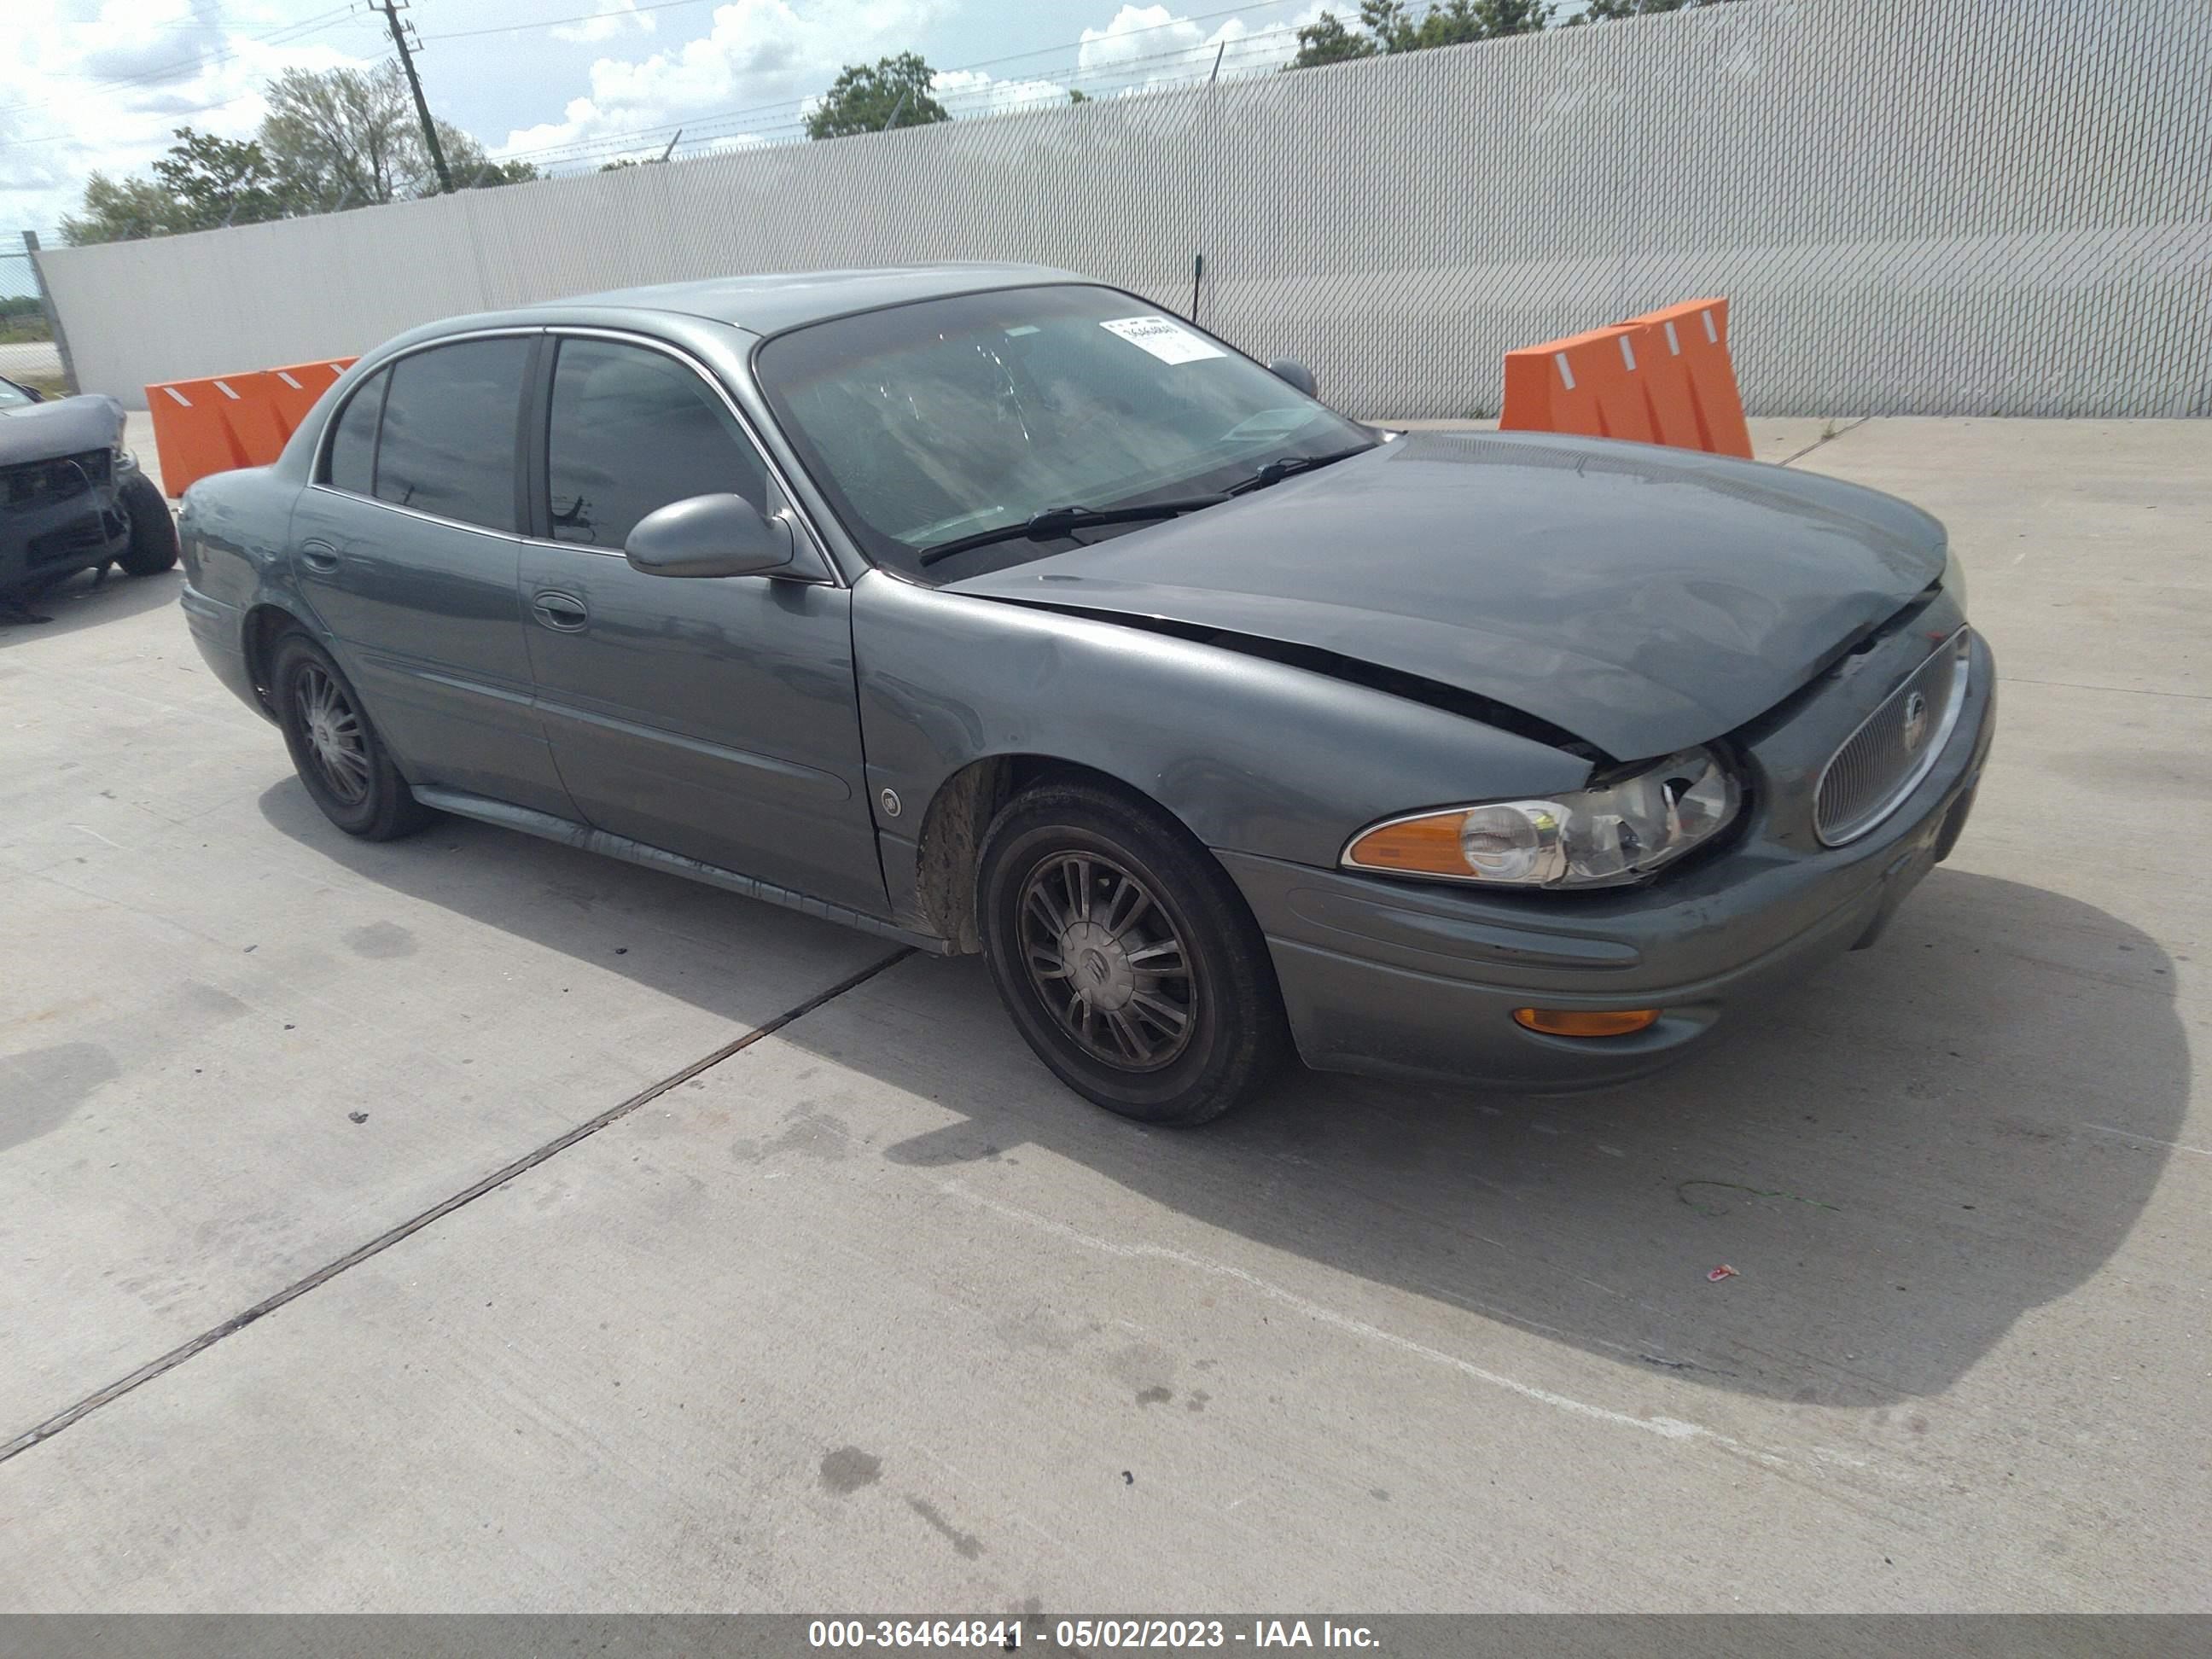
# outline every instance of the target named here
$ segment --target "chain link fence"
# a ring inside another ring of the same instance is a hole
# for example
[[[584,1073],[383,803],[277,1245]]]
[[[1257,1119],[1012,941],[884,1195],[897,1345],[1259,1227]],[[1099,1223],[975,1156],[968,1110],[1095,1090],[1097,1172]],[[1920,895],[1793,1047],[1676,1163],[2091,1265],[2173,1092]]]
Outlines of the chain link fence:
[[[0,376],[47,393],[69,389],[67,371],[52,324],[52,313],[45,296],[35,255],[42,240],[34,233],[21,232],[7,234],[0,242]]]
[[[137,402],[147,382],[358,352],[419,321],[613,287],[733,272],[972,258],[1030,259],[1091,273],[1188,313],[1258,356],[1293,354],[1316,366],[1330,401],[1363,416],[1457,417],[1497,410],[1504,351],[1692,295],[1728,295],[1745,402],[1753,414],[2166,416],[2212,413],[2212,6],[2204,0],[1744,0],[1648,18],[826,142],[780,145],[154,241],[49,251],[41,258],[84,384]]]

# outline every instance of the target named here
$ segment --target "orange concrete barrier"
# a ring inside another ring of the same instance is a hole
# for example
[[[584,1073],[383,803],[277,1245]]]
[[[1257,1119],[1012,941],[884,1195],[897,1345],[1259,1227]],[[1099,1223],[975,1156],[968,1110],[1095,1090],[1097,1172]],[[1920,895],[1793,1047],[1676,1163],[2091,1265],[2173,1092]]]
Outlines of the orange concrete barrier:
[[[1637,372],[1640,365],[1632,341],[1624,348],[1624,330],[1609,327],[1507,353],[1504,360],[1505,391],[1500,428],[1559,431],[1649,442],[1656,441]]]
[[[308,410],[354,359],[348,358],[244,374],[148,385],[146,392],[164,487],[177,496],[198,479],[213,473],[274,462]]]
[[[1744,410],[1728,343],[1728,300],[1717,297],[1687,301],[1627,319],[1623,327],[1643,329],[1647,337],[1647,352],[1654,371],[1651,386],[1667,386],[1674,427],[1683,437],[1663,437],[1661,441],[1749,459],[1753,455]]]
[[[261,382],[287,441],[312,407],[356,359],[346,358],[296,364],[264,372],[257,380]]]
[[[1748,434],[1727,348],[1725,299],[1692,301],[1589,332],[1509,352],[1504,360],[1505,398],[1499,424],[1502,429],[1547,430],[1661,444],[1749,458]]]

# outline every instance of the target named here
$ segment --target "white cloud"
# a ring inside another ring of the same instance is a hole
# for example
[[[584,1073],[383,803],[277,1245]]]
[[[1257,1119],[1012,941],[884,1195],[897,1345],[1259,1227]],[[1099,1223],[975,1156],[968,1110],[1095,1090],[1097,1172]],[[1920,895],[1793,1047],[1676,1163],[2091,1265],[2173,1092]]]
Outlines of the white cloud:
[[[259,88],[289,67],[319,70],[370,62],[378,54],[367,18],[356,13],[307,34],[286,27],[307,15],[293,0],[104,0],[104,3],[19,7],[6,26],[17,64],[0,88],[0,233],[24,227],[48,235],[64,215],[76,211],[89,173],[143,173],[172,142],[173,129],[186,125],[229,138],[250,136],[266,111]]]
[[[582,21],[553,27],[549,32],[555,39],[573,42],[593,43],[614,38],[633,25],[640,33],[653,33],[658,20],[651,14],[641,14],[636,9],[636,0],[601,0],[599,14]]]
[[[939,71],[933,79],[931,91],[955,118],[1003,113],[1016,110],[1069,102],[1069,87],[1057,81],[1042,78],[998,79],[980,70]]]
[[[1136,91],[1201,79],[1212,72],[1218,60],[1222,76],[1277,70],[1297,52],[1296,28],[1312,23],[1328,5],[1314,0],[1296,16],[1278,15],[1255,27],[1234,15],[1208,32],[1162,4],[1139,6],[1125,3],[1104,28],[1084,30],[1079,58],[1079,78],[1109,91]],[[1335,10],[1356,15],[1356,6],[1338,2]]]
[[[7,26],[20,66],[0,89],[0,233],[20,225],[46,232],[78,205],[88,173],[144,173],[184,124],[233,138],[250,136],[265,112],[259,87],[289,66],[315,70],[378,62],[390,54],[381,19],[362,11],[315,23],[338,0],[46,0]],[[1007,6],[1007,0],[725,0],[700,35],[669,38],[702,21],[694,11],[639,13],[643,0],[597,0],[599,14],[581,22],[469,42],[466,52],[495,51],[529,72],[518,78],[547,117],[508,131],[496,154],[521,154],[566,172],[616,158],[657,156],[672,129],[684,126],[684,154],[744,149],[793,137],[842,66],[910,49],[939,59],[932,35],[957,8]],[[1085,29],[1073,68],[1030,75],[962,67],[939,72],[934,90],[956,118],[1065,103],[1071,86],[1098,97],[1203,78],[1222,47],[1224,75],[1273,67],[1296,50],[1287,23],[1311,21],[1323,0],[1306,0],[1300,16],[1264,3],[1214,27],[1191,21],[1163,4],[1121,4],[1104,26]],[[578,77],[576,41],[603,47]]]
[[[799,10],[787,0],[735,0],[714,9],[708,33],[637,60],[603,56],[589,66],[587,94],[568,100],[560,119],[510,131],[499,154],[512,155],[571,146],[574,161],[594,163],[616,151],[615,141],[648,128],[713,123],[712,131],[686,132],[685,151],[735,135],[752,142],[794,134],[806,108],[845,65],[909,49],[948,0],[823,0]],[[571,161],[558,154],[540,158],[559,167]]]

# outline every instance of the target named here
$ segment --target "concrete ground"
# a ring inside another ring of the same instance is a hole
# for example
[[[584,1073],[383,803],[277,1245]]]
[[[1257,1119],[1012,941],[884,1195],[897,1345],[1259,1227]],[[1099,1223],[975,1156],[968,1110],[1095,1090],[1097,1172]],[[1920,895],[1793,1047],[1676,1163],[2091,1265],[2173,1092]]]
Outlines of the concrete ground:
[[[49,626],[0,632],[0,1609],[2197,1609],[2212,1607],[2212,1103],[2192,1064],[2207,1043],[2208,822],[2212,423],[1762,422],[1762,454],[1899,491],[1948,520],[2005,675],[1999,742],[1972,829],[1877,949],[1838,962],[1686,1070],[1620,1092],[1553,1102],[1299,1075],[1275,1099],[1201,1133],[1142,1131],[1063,1094],[1015,1039],[976,963],[897,957],[878,941],[669,878],[465,823],[375,848],[329,829],[294,780],[279,740],[202,671],[164,579],[72,587]],[[809,1011],[581,1139],[572,1131],[796,1010]]]

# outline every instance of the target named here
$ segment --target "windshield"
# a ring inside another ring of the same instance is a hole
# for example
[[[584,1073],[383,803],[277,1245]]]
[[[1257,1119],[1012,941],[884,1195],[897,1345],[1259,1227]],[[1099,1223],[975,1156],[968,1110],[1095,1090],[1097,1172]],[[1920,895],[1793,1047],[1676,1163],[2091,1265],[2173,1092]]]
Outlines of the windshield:
[[[919,574],[922,550],[1066,507],[1105,509],[1229,489],[1273,460],[1335,454],[1372,443],[1374,436],[1210,337],[1126,295],[1087,285],[1000,290],[897,307],[814,325],[769,340],[756,359],[762,387],[789,437],[850,531],[876,562]],[[932,565],[931,580],[952,580],[1054,551],[1065,537],[978,547]]]

